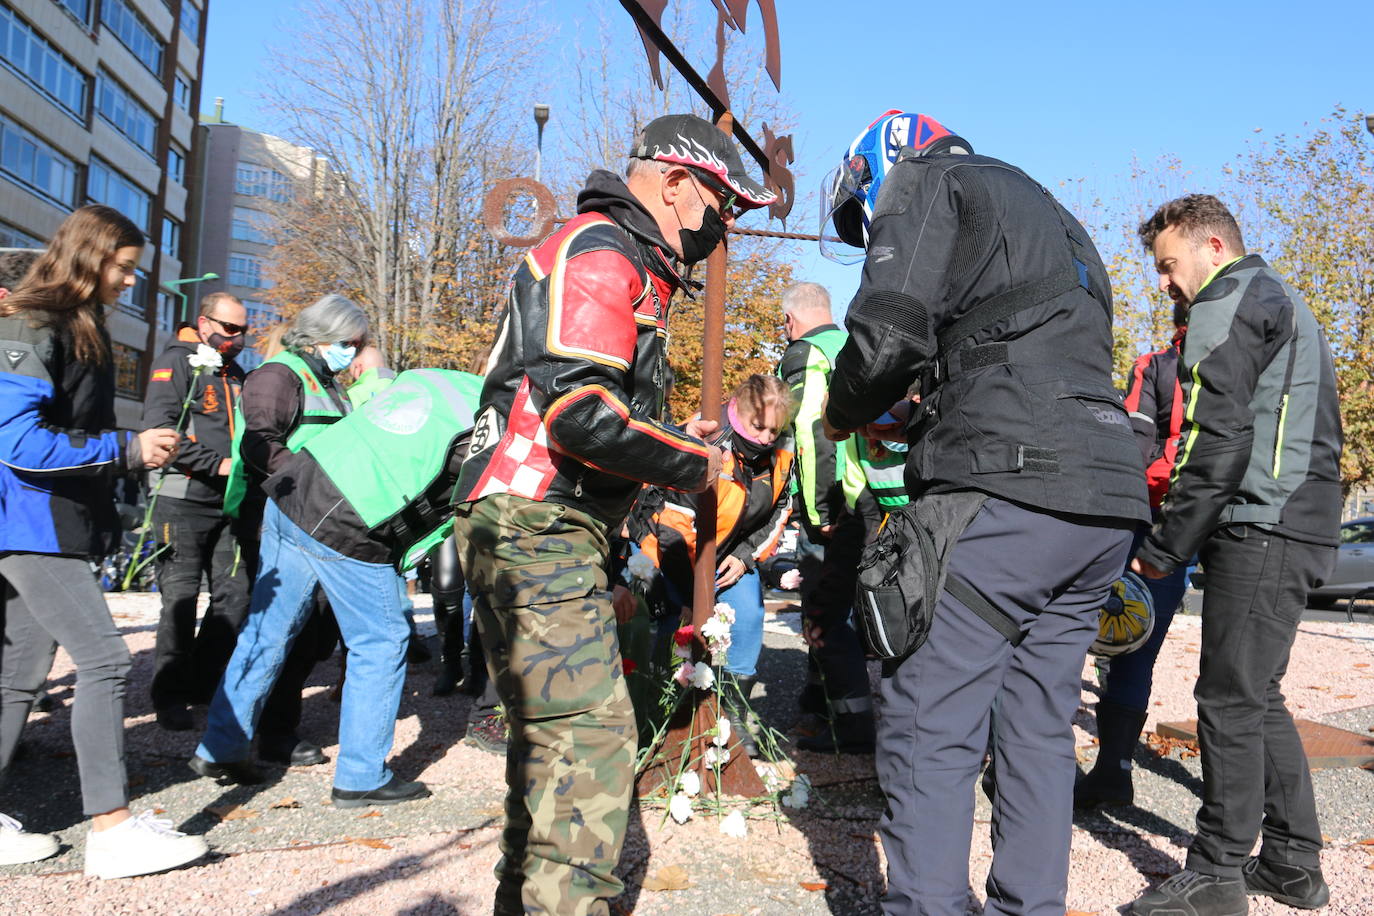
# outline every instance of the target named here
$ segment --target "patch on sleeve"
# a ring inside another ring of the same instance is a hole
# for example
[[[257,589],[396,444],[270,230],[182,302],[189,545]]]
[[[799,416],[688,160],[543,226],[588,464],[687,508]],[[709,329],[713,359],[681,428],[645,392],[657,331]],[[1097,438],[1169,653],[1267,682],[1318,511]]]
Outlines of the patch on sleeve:
[[[171,368],[155,370],[151,376],[151,381],[155,382],[162,381],[171,381],[173,373]]]

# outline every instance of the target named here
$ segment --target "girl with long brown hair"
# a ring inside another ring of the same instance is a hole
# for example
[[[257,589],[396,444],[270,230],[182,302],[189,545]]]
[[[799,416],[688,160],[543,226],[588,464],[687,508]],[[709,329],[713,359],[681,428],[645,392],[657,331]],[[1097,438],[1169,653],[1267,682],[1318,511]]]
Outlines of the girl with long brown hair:
[[[0,581],[6,597],[5,641],[0,660],[0,774],[8,768],[37,692],[50,669],[59,643],[77,666],[72,725],[85,812],[92,820],[85,851],[85,873],[108,879],[160,871],[197,859],[208,851],[203,839],[179,833],[149,812],[134,818],[129,810],[123,751],[123,702],[130,656],[87,561],[104,553],[119,528],[112,498],[114,476],[132,470],[161,467],[175,455],[178,435],[168,428],[136,433],[115,429],[113,362],[103,313],[134,281],[145,238],[133,223],[110,207],[91,205],[72,212],[14,292],[0,301]],[[15,820],[0,815],[0,864],[37,860],[58,851],[53,837],[24,832]]]

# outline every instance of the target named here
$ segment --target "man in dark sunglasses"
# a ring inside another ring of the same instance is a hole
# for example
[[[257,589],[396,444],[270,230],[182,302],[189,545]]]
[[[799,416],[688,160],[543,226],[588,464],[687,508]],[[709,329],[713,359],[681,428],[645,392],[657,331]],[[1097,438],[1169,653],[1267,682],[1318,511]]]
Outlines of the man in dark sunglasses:
[[[244,303],[224,291],[204,297],[194,324],[182,327],[153,362],[144,405],[143,426],[175,428],[180,420],[183,434],[176,463],[165,470],[153,516],[154,534],[163,549],[157,564],[157,579],[162,601],[151,692],[158,723],[168,730],[187,730],[194,725],[187,706],[206,701],[220,678],[234,647],[239,626],[247,612],[250,586],[245,564],[235,564],[235,541],[222,510],[233,429],[233,416],[245,373],[234,359],[244,347],[249,324]],[[200,629],[196,631],[196,607],[202,568],[210,571],[211,602]],[[204,345],[221,354],[222,366],[198,371],[188,361]],[[193,393],[185,420],[181,416],[188,391]],[[149,488],[158,486],[158,474],[150,477]]]

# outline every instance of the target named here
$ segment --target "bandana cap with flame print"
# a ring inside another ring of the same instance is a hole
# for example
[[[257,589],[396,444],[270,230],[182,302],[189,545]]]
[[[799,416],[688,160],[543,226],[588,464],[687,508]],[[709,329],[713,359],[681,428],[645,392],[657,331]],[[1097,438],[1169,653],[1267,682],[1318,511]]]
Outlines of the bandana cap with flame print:
[[[737,209],[753,209],[773,203],[777,195],[753,179],[746,173],[739,154],[731,140],[710,122],[694,115],[684,114],[663,116],[652,121],[643,130],[629,154],[631,158],[647,159],[692,167],[708,173],[737,196]]]

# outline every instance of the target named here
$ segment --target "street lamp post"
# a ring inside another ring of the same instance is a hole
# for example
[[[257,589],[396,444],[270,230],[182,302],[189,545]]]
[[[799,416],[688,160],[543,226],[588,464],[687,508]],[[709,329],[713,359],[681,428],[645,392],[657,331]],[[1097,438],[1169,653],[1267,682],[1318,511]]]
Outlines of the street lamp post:
[[[217,273],[211,272],[198,277],[163,282],[160,286],[180,298],[181,304],[180,317],[183,322],[189,321],[189,309],[187,295],[176,287],[220,278]]]
[[[536,182],[541,181],[542,151],[542,137],[545,125],[549,119],[550,108],[548,104],[534,104],[534,118],[537,128],[537,148],[535,178]]]

